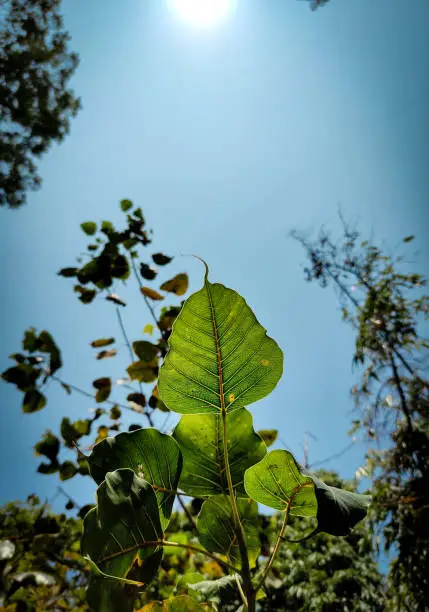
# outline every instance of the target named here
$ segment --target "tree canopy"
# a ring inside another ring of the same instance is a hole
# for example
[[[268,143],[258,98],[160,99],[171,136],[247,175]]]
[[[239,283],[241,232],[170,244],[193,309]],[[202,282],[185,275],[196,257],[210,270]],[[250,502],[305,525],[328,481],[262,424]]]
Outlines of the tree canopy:
[[[338,241],[324,228],[313,241],[295,232],[295,236],[304,247],[309,262],[303,271],[308,282],[318,282],[321,287],[333,286],[339,294],[343,320],[353,328],[356,338],[353,362],[361,377],[351,391],[358,410],[358,418],[353,421],[352,434],[361,431],[369,442],[374,441],[378,444],[369,450],[361,474],[372,478],[374,499],[370,514],[375,535],[383,534],[385,549],[393,555],[389,576],[393,609],[421,610],[426,606],[429,589],[429,497],[427,484],[429,479],[429,420],[428,340],[424,333],[429,311],[429,297],[425,292],[427,281],[423,276],[411,270],[404,253],[392,253],[361,237],[360,233],[342,219],[343,234]],[[409,249],[415,236],[404,236],[403,246]]]
[[[42,181],[37,172],[36,159],[46,152],[54,141],[61,142],[69,130],[70,120],[79,110],[80,102],[68,85],[78,63],[78,55],[68,50],[69,35],[63,28],[62,18],[59,11],[61,0],[1,0],[0,9],[1,18],[0,35],[0,157],[2,161],[0,168],[0,206],[18,207],[25,203],[27,191],[37,189]]]

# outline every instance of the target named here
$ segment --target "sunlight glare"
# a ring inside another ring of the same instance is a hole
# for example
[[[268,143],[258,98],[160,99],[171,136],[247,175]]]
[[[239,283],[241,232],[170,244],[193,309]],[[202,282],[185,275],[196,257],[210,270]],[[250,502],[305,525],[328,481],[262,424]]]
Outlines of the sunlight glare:
[[[221,21],[226,18],[231,11],[232,7],[232,0],[170,0],[170,7],[185,21],[195,27],[202,28],[206,28],[214,26]]]

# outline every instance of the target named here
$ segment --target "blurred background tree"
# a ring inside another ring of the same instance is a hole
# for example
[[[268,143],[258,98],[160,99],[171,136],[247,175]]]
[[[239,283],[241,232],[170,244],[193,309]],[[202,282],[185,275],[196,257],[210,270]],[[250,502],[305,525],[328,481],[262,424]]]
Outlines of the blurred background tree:
[[[362,240],[361,234],[342,219],[343,236],[337,241],[323,227],[315,240],[310,240],[295,231],[293,235],[304,247],[309,262],[304,272],[307,281],[319,283],[321,287],[333,286],[338,293],[343,320],[352,327],[356,336],[353,364],[360,371],[360,379],[351,391],[360,417],[353,421],[352,434],[360,431],[370,443],[361,475],[371,478],[374,498],[370,515],[375,542],[393,557],[389,573],[389,588],[392,610],[424,610],[427,605],[429,589],[429,432],[428,338],[424,335],[429,311],[429,296],[424,293],[426,278],[410,270],[410,263],[402,253],[390,253],[374,244],[371,240]],[[403,240],[404,247],[410,245],[415,237],[407,235]]]
[[[35,161],[45,153],[54,141],[61,142],[69,130],[70,120],[80,109],[80,101],[67,86],[78,64],[78,55],[68,49],[69,35],[63,28],[62,18],[59,11],[61,0],[1,0],[0,5],[0,172],[0,206],[18,207],[26,202],[26,191],[37,189],[41,183]]]

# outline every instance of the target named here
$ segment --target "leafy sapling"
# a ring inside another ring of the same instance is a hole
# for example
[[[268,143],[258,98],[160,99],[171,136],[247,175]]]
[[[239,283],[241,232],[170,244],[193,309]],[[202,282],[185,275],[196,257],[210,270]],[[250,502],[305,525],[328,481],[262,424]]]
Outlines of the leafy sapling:
[[[210,593],[209,603],[201,604],[189,595],[165,601],[161,610],[222,610],[222,597],[233,589],[241,597],[243,610],[254,612],[276,554],[284,543],[289,517],[313,517],[318,523],[317,530],[345,536],[366,513],[370,498],[328,486],[301,468],[290,453],[284,449],[267,452],[267,443],[253,430],[252,417],[246,406],[267,396],[277,385],[283,370],[283,353],[275,341],[268,336],[243,298],[235,291],[208,280],[207,264],[203,287],[185,301],[168,341],[168,352],[159,373],[159,395],[168,408],[182,416],[172,435],[166,435],[153,428],[141,429],[107,438],[96,445],[88,459],[91,474],[98,485],[96,506],[85,517],[82,552],[90,561],[93,573],[88,591],[88,603],[95,612],[132,611],[138,594],[156,575],[166,547],[187,548],[217,561],[226,575],[213,582],[213,589],[196,584],[189,589],[192,593]],[[199,498],[203,502],[196,523],[198,544],[170,541],[166,535],[177,493]],[[261,542],[258,503],[283,512],[283,521],[270,557],[264,566],[260,564]]]

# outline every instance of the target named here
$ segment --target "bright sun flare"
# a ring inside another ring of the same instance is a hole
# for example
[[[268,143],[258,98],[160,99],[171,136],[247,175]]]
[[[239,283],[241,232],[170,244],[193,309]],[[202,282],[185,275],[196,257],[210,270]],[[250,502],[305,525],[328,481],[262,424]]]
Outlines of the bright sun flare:
[[[183,20],[196,27],[203,28],[207,28],[215,25],[225,18],[232,9],[233,0],[170,0],[170,6]]]

